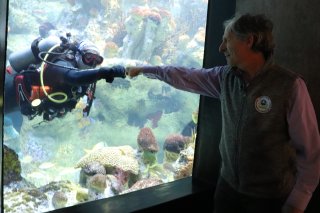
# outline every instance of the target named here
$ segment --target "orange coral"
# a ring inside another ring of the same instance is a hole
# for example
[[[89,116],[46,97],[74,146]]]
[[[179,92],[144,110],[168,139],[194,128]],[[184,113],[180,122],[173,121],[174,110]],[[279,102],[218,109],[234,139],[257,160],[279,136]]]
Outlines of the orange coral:
[[[159,149],[156,139],[151,129],[147,127],[145,127],[141,129],[137,138],[137,142],[140,150],[153,152],[157,152]]]
[[[132,10],[132,14],[145,18],[149,18],[159,24],[161,21],[161,15],[163,14],[161,14],[157,11],[153,9],[151,9],[144,7],[137,7]]]

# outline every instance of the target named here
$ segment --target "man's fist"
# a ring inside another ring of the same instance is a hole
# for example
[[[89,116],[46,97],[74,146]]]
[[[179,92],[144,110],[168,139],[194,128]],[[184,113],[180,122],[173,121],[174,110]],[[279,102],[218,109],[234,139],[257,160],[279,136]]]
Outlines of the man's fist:
[[[130,77],[131,78],[138,76],[140,73],[141,75],[141,71],[140,67],[127,67],[126,70],[126,75]]]

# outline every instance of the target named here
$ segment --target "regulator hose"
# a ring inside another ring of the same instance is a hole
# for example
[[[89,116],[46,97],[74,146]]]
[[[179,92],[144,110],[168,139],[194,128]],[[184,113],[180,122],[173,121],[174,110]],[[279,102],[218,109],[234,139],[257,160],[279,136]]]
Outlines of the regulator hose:
[[[56,48],[60,46],[58,43],[57,45],[55,45],[51,48],[49,50],[46,54],[42,63],[41,62],[40,71],[40,79],[41,87],[44,93],[48,98],[51,101],[55,103],[59,103],[60,104],[66,102],[68,98],[67,94],[63,92],[57,92],[49,94],[47,92],[45,88],[44,82],[43,79],[44,67],[46,63],[45,62],[50,53]],[[64,98],[60,99],[57,99],[53,98],[56,96],[61,96]]]

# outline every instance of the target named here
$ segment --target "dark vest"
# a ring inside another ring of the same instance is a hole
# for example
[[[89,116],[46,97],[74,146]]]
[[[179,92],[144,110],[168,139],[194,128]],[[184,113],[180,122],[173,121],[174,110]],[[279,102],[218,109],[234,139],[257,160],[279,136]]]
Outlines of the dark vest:
[[[221,176],[236,190],[242,193],[259,197],[273,198],[278,197],[286,197],[291,191],[295,182],[296,165],[295,162],[295,152],[289,141],[288,125],[286,120],[288,100],[291,95],[292,88],[297,75],[278,66],[274,65],[266,65],[263,71],[254,78],[247,88],[238,71],[226,66],[221,87],[222,126],[223,124],[220,146],[220,150],[222,161]]]

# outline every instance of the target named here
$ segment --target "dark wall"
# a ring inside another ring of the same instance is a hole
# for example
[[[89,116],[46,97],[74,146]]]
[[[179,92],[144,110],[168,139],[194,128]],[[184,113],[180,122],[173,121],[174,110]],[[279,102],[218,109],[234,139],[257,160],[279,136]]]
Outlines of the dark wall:
[[[236,7],[236,11],[241,13],[250,12],[266,14],[274,23],[274,33],[276,45],[275,54],[276,62],[288,68],[297,73],[301,74],[305,80],[318,117],[318,123],[320,123],[320,58],[319,54],[320,48],[320,13],[318,12],[320,8],[320,0],[309,0],[305,1],[297,0],[237,0]]]

